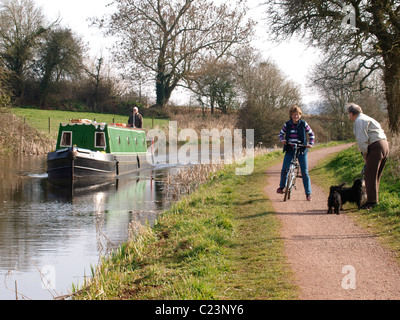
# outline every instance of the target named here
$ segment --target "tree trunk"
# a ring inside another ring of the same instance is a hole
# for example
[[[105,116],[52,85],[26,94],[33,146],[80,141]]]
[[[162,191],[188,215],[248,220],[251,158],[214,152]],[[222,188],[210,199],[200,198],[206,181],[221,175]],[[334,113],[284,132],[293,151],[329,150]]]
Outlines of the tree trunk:
[[[156,85],[156,104],[159,108],[164,109],[168,102],[174,89],[176,86],[176,84],[170,85],[169,76],[166,76],[162,73],[157,76]]]
[[[156,106],[162,109],[166,106],[167,102],[166,97],[166,91],[165,93],[166,85],[166,78],[164,74],[163,73],[159,73],[157,76],[156,83]]]
[[[46,102],[47,102],[47,98],[49,90],[48,91],[50,80],[50,76],[49,78],[47,71],[44,75],[39,87],[40,91],[39,104],[41,107],[45,106]]]
[[[19,70],[12,72],[11,79],[12,86],[13,90],[13,94],[17,100],[21,100],[23,98],[25,86],[25,82],[24,82],[22,69],[20,70]]]
[[[395,133],[399,133],[400,131],[399,125],[400,113],[400,48],[396,48],[384,56],[385,67],[384,70],[384,83],[385,83],[387,106],[390,130]]]
[[[211,97],[210,101],[211,115],[214,115],[214,105],[215,101],[214,103],[214,99],[215,98]]]

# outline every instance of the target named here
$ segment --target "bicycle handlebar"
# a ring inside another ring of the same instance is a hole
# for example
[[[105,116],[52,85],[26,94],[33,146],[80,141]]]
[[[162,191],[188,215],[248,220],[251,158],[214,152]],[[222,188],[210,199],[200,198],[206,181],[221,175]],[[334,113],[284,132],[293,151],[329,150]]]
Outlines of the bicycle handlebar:
[[[291,146],[302,147],[307,147],[310,145],[299,144],[293,143],[289,143],[287,144]]]

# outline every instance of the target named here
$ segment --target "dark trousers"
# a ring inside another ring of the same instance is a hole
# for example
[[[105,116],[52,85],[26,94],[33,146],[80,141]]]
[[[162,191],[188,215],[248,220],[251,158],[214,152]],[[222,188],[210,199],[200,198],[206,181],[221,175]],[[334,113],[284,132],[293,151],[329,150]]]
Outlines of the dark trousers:
[[[365,183],[367,195],[367,202],[378,203],[379,201],[379,194],[378,196],[380,182],[385,165],[389,155],[389,148],[387,140],[381,140],[371,144],[368,148],[368,152],[366,160],[366,164],[364,173],[365,175]]]

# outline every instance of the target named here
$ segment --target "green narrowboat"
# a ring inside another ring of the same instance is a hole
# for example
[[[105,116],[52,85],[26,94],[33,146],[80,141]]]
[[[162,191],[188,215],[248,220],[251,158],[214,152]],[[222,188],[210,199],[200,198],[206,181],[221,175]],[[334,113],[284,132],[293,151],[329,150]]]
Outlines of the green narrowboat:
[[[55,151],[48,153],[47,162],[49,179],[97,177],[116,177],[129,174],[142,169],[152,166],[147,159],[147,144],[145,131],[141,129],[128,127],[124,124],[114,124],[98,123],[83,119],[72,120],[66,124],[60,124],[58,137]]]

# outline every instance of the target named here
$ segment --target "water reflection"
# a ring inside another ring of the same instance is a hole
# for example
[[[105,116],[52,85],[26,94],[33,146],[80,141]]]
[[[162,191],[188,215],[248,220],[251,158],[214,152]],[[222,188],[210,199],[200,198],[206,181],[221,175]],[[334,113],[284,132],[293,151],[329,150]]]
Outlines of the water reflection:
[[[50,269],[54,271],[55,295],[67,294],[72,283],[82,283],[84,275],[90,275],[90,266],[97,264],[100,255],[120,244],[128,238],[130,223],[153,224],[156,215],[169,206],[169,201],[163,197],[163,179],[170,168],[144,171],[137,175],[94,185],[57,185],[48,181],[46,174],[46,164],[45,157],[27,157],[9,160],[0,160],[0,299],[16,299],[15,288],[27,297],[33,299],[52,299],[52,294],[41,284],[41,271]],[[21,294],[17,298],[24,298]]]

